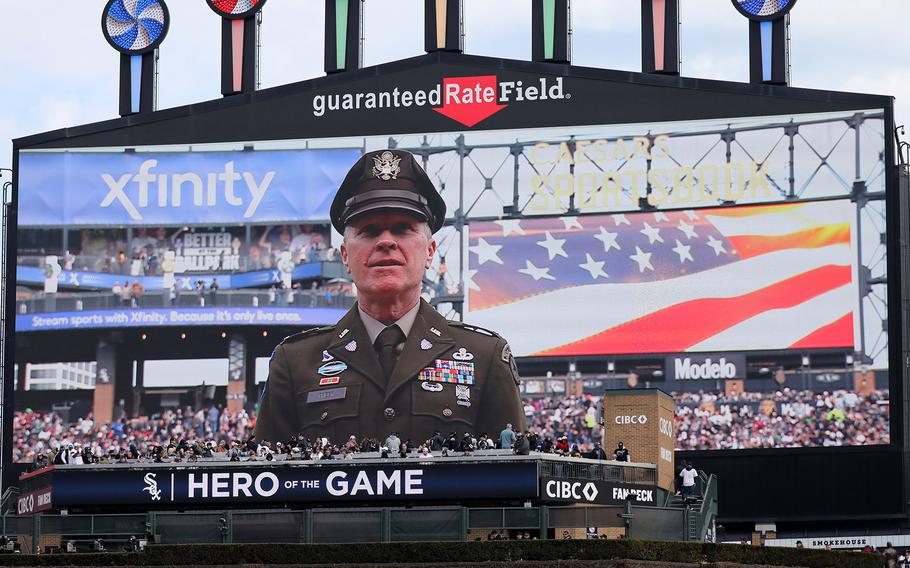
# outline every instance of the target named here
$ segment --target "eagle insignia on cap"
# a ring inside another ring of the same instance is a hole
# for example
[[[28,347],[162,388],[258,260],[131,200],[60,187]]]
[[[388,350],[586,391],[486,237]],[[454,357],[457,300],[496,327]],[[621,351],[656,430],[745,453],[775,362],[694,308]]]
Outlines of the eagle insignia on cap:
[[[387,181],[392,179],[396,179],[401,170],[399,165],[401,158],[396,156],[390,151],[385,151],[378,157],[373,156],[374,164],[372,170],[372,174],[378,178]]]

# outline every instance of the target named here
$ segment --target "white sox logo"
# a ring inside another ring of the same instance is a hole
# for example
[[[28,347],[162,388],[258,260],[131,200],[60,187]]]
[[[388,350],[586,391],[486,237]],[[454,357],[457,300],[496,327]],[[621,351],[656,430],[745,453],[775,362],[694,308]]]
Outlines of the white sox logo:
[[[161,500],[161,495],[162,491],[158,489],[158,485],[156,479],[156,474],[150,472],[145,475],[144,480],[147,486],[143,489],[143,493],[144,492],[148,491],[153,501],[157,500]]]

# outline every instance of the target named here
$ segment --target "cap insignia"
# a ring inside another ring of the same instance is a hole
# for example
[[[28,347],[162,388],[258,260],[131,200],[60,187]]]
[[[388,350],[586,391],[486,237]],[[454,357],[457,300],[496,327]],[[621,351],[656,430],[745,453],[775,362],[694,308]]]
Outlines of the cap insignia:
[[[401,170],[399,165],[401,158],[395,156],[391,151],[385,151],[378,157],[373,156],[374,164],[372,170],[372,174],[378,178],[387,181],[392,179],[396,179]]]

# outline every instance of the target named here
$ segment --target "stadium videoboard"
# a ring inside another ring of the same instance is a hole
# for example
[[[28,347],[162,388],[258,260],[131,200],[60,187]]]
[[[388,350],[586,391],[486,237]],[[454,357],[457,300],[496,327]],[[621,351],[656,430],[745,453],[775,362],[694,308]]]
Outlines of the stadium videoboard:
[[[524,393],[530,402],[571,397],[572,377],[532,372],[576,364],[604,388],[657,387],[676,394],[678,450],[868,446],[870,452],[899,443],[900,387],[887,337],[900,329],[900,318],[887,316],[899,293],[887,280],[895,259],[890,99],[748,86],[562,67],[558,69],[445,54],[256,93],[245,103],[215,101],[123,123],[89,126],[17,142],[19,189],[18,273],[17,334],[30,340],[59,331],[27,324],[68,308],[67,294],[111,294],[111,276],[138,279],[150,295],[163,295],[168,271],[178,286],[225,280],[219,303],[231,292],[261,294],[258,307],[243,305],[243,311],[295,310],[294,326],[320,325],[344,308],[298,295],[291,306],[272,306],[268,289],[287,274],[292,284],[306,282],[304,259],[293,251],[293,239],[325,241],[325,251],[338,246],[340,236],[329,233],[325,208],[349,160],[365,151],[392,146],[416,152],[447,202],[449,214],[425,296],[455,299],[440,308],[451,314],[461,298],[464,321],[496,330],[508,339],[527,374]],[[17,450],[22,461],[50,443],[26,411],[40,398],[15,392]],[[232,306],[213,305],[206,290],[203,305],[145,306],[83,304],[81,312],[96,311],[102,322],[92,332],[117,332],[123,325],[103,320],[113,309],[215,314]],[[55,307],[36,299],[47,283],[46,257],[57,256],[49,271],[58,287]],[[53,421],[54,436],[78,435],[77,421]],[[148,271],[149,250],[175,263]],[[149,317],[145,330],[190,322]],[[138,236],[140,263],[119,262],[120,247],[130,256]],[[292,252],[282,271],[275,253]],[[177,416],[171,407],[159,410],[159,418]],[[70,397],[58,389],[46,401]],[[16,364],[29,364],[22,350]]]

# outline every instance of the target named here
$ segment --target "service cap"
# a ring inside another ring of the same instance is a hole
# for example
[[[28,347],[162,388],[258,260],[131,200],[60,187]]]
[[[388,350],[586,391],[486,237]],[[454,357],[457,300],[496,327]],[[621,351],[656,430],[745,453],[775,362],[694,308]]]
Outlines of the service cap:
[[[427,221],[432,232],[438,231],[442,226],[445,218],[446,206],[429,177],[411,153],[395,149],[386,149],[366,153],[353,165],[341,184],[331,205],[330,214],[333,227],[341,234],[351,218],[364,213],[380,209],[398,209],[410,212]]]

